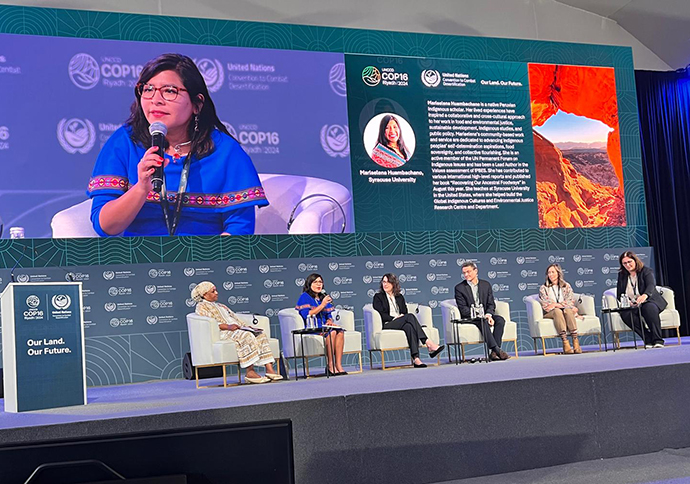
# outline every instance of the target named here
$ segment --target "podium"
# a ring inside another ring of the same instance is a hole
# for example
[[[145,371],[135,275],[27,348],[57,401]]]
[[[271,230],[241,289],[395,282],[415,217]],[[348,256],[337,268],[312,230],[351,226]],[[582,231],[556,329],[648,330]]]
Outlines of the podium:
[[[60,283],[9,283],[0,297],[2,324],[3,370],[4,376],[4,407],[6,412],[18,412],[87,404],[81,281]]]

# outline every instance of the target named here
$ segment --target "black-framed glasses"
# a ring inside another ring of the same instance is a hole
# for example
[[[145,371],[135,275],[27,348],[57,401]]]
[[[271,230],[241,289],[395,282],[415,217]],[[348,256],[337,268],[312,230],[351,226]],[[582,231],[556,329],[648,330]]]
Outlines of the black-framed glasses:
[[[162,86],[158,88],[150,84],[137,84],[137,91],[142,98],[147,100],[152,99],[155,95],[156,91],[160,91],[162,98],[167,101],[175,101],[181,91],[187,91],[187,89],[171,85]]]

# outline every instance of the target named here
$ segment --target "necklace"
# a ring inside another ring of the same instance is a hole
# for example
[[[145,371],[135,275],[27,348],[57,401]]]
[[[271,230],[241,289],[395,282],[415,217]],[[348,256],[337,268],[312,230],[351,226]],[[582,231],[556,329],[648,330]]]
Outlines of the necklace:
[[[182,157],[181,152],[183,147],[189,145],[191,142],[191,140],[188,141],[183,143],[177,144],[172,147],[175,152],[172,157],[173,158],[173,162],[175,163]]]

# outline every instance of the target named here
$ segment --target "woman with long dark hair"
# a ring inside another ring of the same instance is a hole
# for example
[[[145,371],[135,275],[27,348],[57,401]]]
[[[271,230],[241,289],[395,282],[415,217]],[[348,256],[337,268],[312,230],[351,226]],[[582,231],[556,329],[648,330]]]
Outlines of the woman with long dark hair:
[[[374,309],[380,314],[383,324],[383,329],[397,329],[405,332],[413,362],[414,368],[424,368],[428,365],[423,363],[419,357],[419,342],[427,347],[431,358],[436,357],[444,348],[427,337],[422,327],[415,316],[408,311],[404,297],[401,293],[399,282],[395,274],[387,273],[382,278],[379,291],[374,295],[372,304]]]
[[[256,171],[251,160],[221,122],[202,76],[191,58],[179,54],[164,54],[145,64],[134,90],[134,99],[129,119],[108,140],[99,154],[87,191],[92,200],[91,220],[95,230],[101,236],[119,235],[154,235],[253,234],[255,222],[254,207],[268,204]],[[151,143],[150,125],[157,122],[165,125],[164,157],[159,156]],[[157,168],[164,170],[164,183],[160,191],[153,191],[152,177]]]
[[[389,168],[396,168],[402,166],[408,161],[410,154],[404,142],[399,120],[393,114],[388,114],[383,116],[380,123],[377,144],[371,154],[373,161],[382,166]]]
[[[342,358],[344,346],[344,330],[333,323],[332,313],[335,309],[332,303],[332,298],[325,293],[323,279],[320,274],[312,273],[306,279],[303,288],[303,292],[298,301],[296,308],[305,321],[310,317],[315,318],[316,326],[324,329],[326,347],[327,371],[335,376],[348,374],[342,367]]]
[[[646,347],[660,348],[664,346],[664,342],[661,331],[660,312],[666,308],[667,304],[657,289],[653,271],[643,263],[633,251],[624,251],[619,258],[620,266],[617,283],[617,298],[626,297],[633,307],[639,306],[639,312],[635,310],[626,311],[621,313],[622,320],[643,338]],[[644,328],[638,313],[642,315],[646,324]]]

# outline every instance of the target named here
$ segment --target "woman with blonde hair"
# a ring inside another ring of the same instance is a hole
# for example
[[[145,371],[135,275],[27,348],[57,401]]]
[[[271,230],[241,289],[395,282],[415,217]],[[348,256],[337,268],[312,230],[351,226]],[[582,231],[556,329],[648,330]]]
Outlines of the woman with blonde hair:
[[[562,340],[564,354],[582,353],[578,336],[576,319],[578,310],[575,304],[574,296],[572,288],[564,279],[563,271],[559,264],[552,264],[547,267],[545,284],[541,286],[539,294],[540,301],[546,317],[553,320],[557,331]],[[566,335],[570,333],[574,344],[571,346]]]

